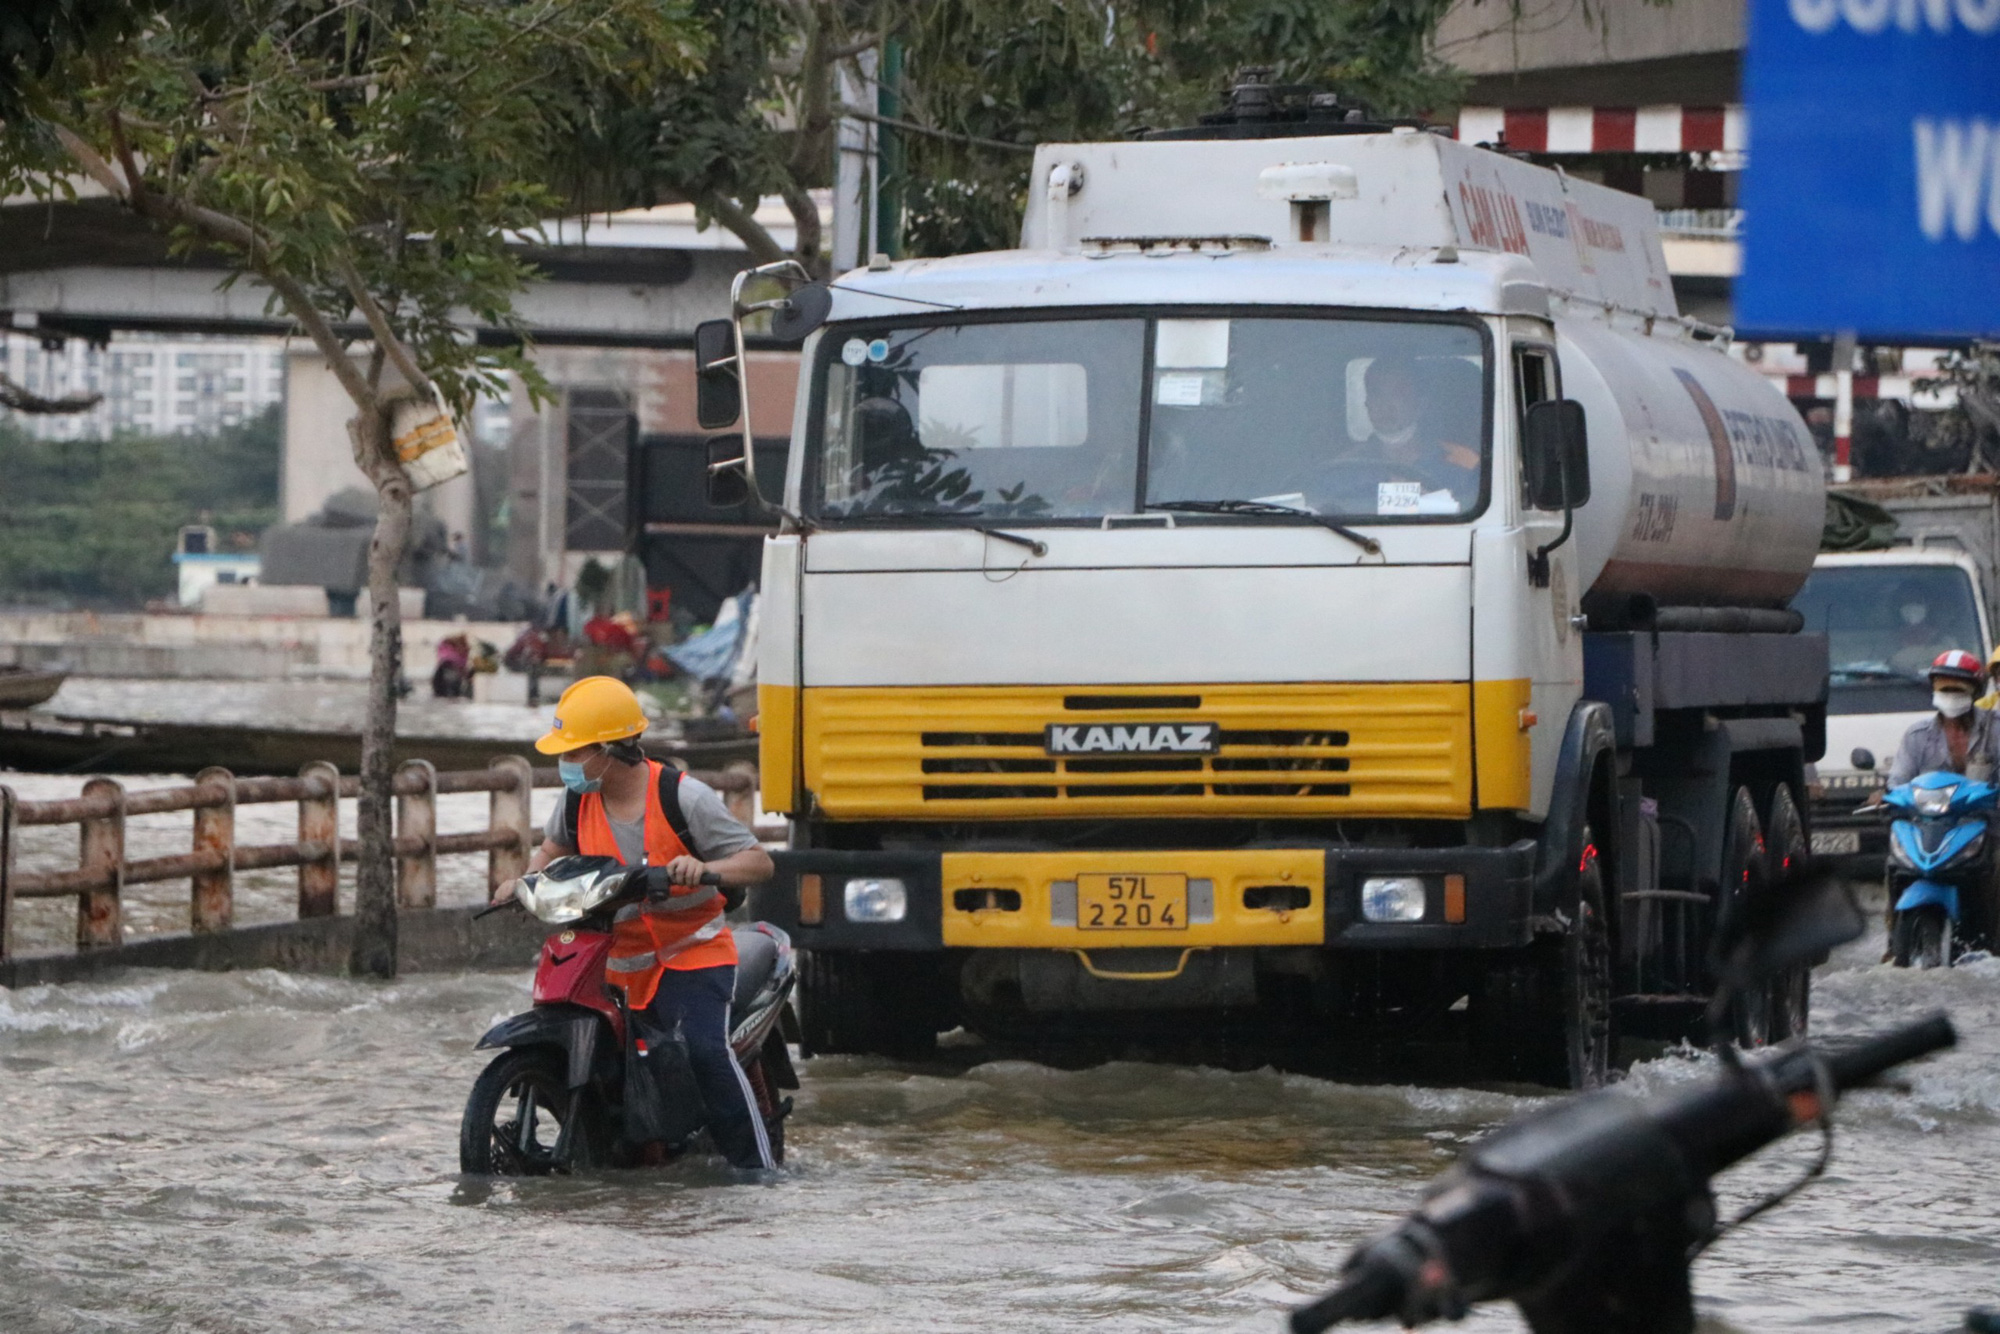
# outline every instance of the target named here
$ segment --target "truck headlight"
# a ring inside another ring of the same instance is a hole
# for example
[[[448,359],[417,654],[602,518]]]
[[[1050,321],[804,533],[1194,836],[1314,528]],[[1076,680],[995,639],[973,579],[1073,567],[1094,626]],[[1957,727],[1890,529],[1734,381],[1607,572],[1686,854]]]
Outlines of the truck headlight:
[[[908,896],[904,881],[894,878],[849,879],[844,885],[844,915],[850,923],[888,923],[901,921],[906,917]]]
[[[1424,881],[1416,877],[1401,876],[1369,878],[1364,880],[1361,887],[1361,908],[1364,919],[1373,922],[1411,922],[1423,920],[1426,907],[1426,887]]]

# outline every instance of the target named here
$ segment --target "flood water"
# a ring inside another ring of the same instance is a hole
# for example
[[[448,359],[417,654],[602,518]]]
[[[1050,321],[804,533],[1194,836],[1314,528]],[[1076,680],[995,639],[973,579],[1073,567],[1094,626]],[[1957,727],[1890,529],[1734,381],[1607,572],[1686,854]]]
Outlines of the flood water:
[[[261,1334],[265,1331],[870,1331],[1279,1330],[1283,1309],[1331,1283],[1349,1247],[1399,1214],[1468,1141],[1545,1101],[1531,1090],[1344,1084],[1302,1075],[1119,1063],[1068,1072],[996,1055],[966,1040],[921,1066],[839,1057],[804,1062],[785,1171],[749,1186],[704,1163],[586,1178],[483,1184],[457,1175],[458,1112],[483,1059],[470,1045],[488,1024],[528,1003],[525,970],[373,983],[262,972],[222,975],[133,972],[109,981],[0,991],[0,1332],[20,1334]],[[1723,1327],[1739,1330],[1955,1330],[1967,1305],[2000,1298],[2000,960],[1924,975],[1875,965],[1880,935],[1838,953],[1815,983],[1815,1032],[1855,1034],[1944,1006],[1959,1024],[1962,1046],[1911,1071],[1909,1092],[1866,1091],[1845,1102],[1832,1170],[1802,1196],[1720,1244],[1695,1266],[1700,1306]],[[1723,1211],[1732,1213],[1809,1162],[1815,1143],[1802,1135],[1724,1177]],[[186,886],[129,889],[127,919],[133,934],[186,929]],[[75,929],[69,904],[27,903],[16,928],[22,953],[65,948]],[[239,921],[291,917],[294,873],[239,877]],[[1643,1093],[1713,1072],[1709,1059],[1667,1055],[1634,1066],[1626,1087]],[[130,856],[185,849],[187,815],[133,819]],[[241,809],[238,836],[258,843],[293,837],[291,806]],[[483,858],[441,861],[440,901],[469,902],[482,892]],[[74,831],[23,830],[27,865],[74,865]],[[0,773],[25,798],[74,794],[78,779]],[[480,825],[484,798],[443,798],[441,830]],[[1479,1332],[1522,1328],[1507,1308],[1483,1311],[1462,1327]]]
[[[788,1168],[764,1184],[734,1185],[708,1164],[486,1187],[456,1175],[456,1118],[480,1061],[470,1042],[487,1023],[526,1004],[527,973],[418,976],[387,985],[259,972],[232,975],[150,973],[0,994],[0,1326],[17,1334],[231,1334],[261,1331],[1021,1330],[1277,1329],[1282,1308],[1331,1281],[1348,1246],[1395,1215],[1469,1139],[1540,1102],[1523,1091],[1344,1085],[1297,1075],[1122,1064],[1066,1072],[957,1047],[924,1067],[839,1057],[804,1063]],[[1950,1330],[1971,1298],[2000,1298],[2000,1194],[1990,1169],[2000,1148],[2000,963],[1975,964],[1949,975],[1896,973],[1853,951],[1824,970],[1814,1002],[1822,1031],[1851,1032],[1947,1005],[1967,1041],[1914,1073],[1912,1093],[1864,1092],[1845,1104],[1833,1171],[1802,1197],[1719,1246],[1695,1270],[1703,1307],[1738,1330]],[[1724,1179],[1725,1208],[1742,1204],[1808,1159],[1811,1143],[1799,1137]],[[1629,1084],[1640,1091],[1700,1076],[1708,1061],[1664,1057],[1636,1067]],[[1515,1330],[1512,1312],[1490,1311],[1466,1328]]]

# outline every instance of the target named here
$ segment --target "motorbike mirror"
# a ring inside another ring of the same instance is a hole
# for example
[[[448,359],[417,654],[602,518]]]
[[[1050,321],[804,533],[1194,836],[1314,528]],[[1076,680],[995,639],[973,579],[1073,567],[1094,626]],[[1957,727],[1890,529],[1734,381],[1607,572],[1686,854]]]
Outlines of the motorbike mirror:
[[[1746,903],[1719,925],[1714,949],[1717,975],[1725,990],[1753,989],[1794,967],[1816,964],[1832,948],[1861,936],[1866,923],[1846,881],[1827,870],[1797,868],[1776,880],[1760,898]]]
[[[1851,753],[1850,762],[1853,767],[1858,770],[1871,771],[1876,767],[1876,758],[1872,751],[1865,747],[1855,747]]]

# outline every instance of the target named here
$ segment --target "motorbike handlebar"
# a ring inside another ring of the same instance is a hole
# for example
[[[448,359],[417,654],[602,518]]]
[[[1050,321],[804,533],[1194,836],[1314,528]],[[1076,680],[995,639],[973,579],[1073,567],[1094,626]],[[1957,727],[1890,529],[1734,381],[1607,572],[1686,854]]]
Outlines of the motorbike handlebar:
[[[1736,1070],[1693,1088],[1642,1103],[1610,1091],[1578,1097],[1504,1128],[1475,1147],[1433,1185],[1424,1203],[1389,1231],[1355,1249],[1338,1287],[1290,1315],[1293,1334],[1315,1334],[1343,1321],[1399,1317],[1408,1328],[1441,1317],[1460,1318],[1472,1302],[1510,1298],[1543,1287],[1590,1246],[1665,1218],[1686,1219],[1690,1201],[1706,1198],[1709,1177],[1795,1128],[1824,1116],[1823,1097],[1867,1084],[1898,1065],[1955,1044],[1955,1033],[1945,1015],[1938,1014],[1827,1052],[1803,1048]],[[1685,1246],[1687,1240],[1657,1227],[1631,1244]]]
[[[719,889],[723,887],[722,875],[712,870],[704,871],[694,886],[679,885],[668,878],[665,867],[651,867],[639,872],[637,878],[643,883],[647,896],[654,899],[661,899],[698,887]]]

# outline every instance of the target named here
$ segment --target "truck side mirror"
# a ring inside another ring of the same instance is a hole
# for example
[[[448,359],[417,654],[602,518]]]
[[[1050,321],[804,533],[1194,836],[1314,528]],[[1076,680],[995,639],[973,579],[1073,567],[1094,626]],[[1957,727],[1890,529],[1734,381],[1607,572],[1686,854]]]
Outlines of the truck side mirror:
[[[737,363],[733,320],[716,319],[700,323],[695,329],[695,356],[697,381],[696,418],[702,430],[717,430],[728,428],[740,418],[742,406],[742,383]]]
[[[801,341],[824,323],[832,308],[832,295],[827,285],[821,281],[798,286],[772,308],[770,330],[772,337],[785,342]]]
[[[1590,490],[1586,418],[1581,404],[1573,400],[1546,400],[1529,406],[1524,422],[1523,459],[1530,501],[1537,509],[1554,511],[1580,507],[1588,501]]]
[[[711,437],[706,443],[706,495],[708,506],[717,509],[735,509],[745,504],[750,499],[750,486],[745,472],[741,440],[731,434]]]

